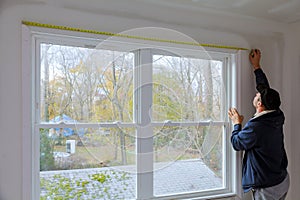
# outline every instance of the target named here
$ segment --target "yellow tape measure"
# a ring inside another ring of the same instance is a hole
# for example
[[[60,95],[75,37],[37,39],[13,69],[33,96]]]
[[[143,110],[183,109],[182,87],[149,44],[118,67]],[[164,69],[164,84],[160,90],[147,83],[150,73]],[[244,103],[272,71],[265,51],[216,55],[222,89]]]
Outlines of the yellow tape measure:
[[[71,27],[48,24],[45,24],[36,22],[26,21],[22,21],[22,24],[29,26],[32,26],[46,28],[54,29],[71,31],[78,32],[88,33],[102,35],[120,37],[134,39],[152,41],[168,43],[180,44],[198,46],[214,48],[226,49],[239,50],[248,50],[250,49],[240,47],[228,46],[212,44],[204,44],[189,42],[162,39],[158,38],[152,38],[137,36],[122,34],[107,32],[98,31],[94,30],[89,30]]]

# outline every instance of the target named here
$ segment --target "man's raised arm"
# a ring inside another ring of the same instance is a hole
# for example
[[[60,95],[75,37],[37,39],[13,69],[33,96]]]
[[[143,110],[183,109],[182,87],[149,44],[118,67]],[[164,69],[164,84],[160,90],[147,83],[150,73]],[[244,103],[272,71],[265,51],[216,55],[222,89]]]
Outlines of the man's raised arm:
[[[260,63],[261,53],[259,49],[252,49],[249,55],[249,59],[253,67],[255,76],[256,76],[256,89],[260,92],[266,88],[270,88],[268,80],[265,74],[261,68]]]

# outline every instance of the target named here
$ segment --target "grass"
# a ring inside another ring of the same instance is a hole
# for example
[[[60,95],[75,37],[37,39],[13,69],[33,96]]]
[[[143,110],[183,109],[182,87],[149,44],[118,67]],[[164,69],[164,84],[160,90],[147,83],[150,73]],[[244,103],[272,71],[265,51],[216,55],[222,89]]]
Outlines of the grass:
[[[77,166],[92,166],[96,167],[111,166],[121,165],[120,149],[118,149],[117,159],[115,159],[115,147],[112,145],[107,145],[105,146],[94,147],[92,146],[76,146],[76,150],[75,154],[71,154],[66,160],[70,160],[75,163],[72,168],[83,168]],[[183,150],[169,148],[167,149],[162,149],[154,154],[154,162],[170,162],[178,160],[195,159],[199,158],[199,154],[192,153],[188,153]],[[131,147],[127,149],[127,165],[134,165],[136,157],[135,153],[131,153],[135,151],[135,147]],[[66,146],[55,146],[53,151],[62,152],[66,152]]]
[[[56,159],[55,165],[55,169],[58,170],[90,168],[96,168],[110,166],[117,166],[122,165],[122,161],[120,145],[117,149],[113,143],[114,139],[112,135],[99,135],[91,134],[79,139],[81,139],[83,145],[79,146],[75,146],[76,151],[68,157],[64,158]],[[154,154],[154,162],[172,162],[177,160],[196,159],[200,158],[200,155],[198,151],[191,151],[187,149],[181,149],[166,145],[156,150]],[[213,150],[204,161],[216,174],[220,174],[221,170],[219,164],[219,160],[216,155],[214,155],[217,150]],[[135,144],[130,143],[130,141],[126,141],[126,157],[127,161],[126,165],[135,165],[136,161]],[[65,143],[67,139],[73,139],[78,141],[79,137],[72,136],[67,138],[64,138],[61,145],[54,145],[54,151],[59,152],[66,152],[66,147]]]

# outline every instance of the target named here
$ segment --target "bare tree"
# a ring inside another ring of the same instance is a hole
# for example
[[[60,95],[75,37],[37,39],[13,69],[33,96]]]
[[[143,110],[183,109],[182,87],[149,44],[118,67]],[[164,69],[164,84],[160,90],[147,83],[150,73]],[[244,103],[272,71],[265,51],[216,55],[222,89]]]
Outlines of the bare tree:
[[[113,121],[119,121],[124,122],[125,118],[124,114],[126,113],[126,118],[131,117],[126,109],[126,103],[128,103],[128,99],[130,94],[129,91],[132,87],[133,76],[132,71],[133,66],[132,62],[128,61],[128,54],[118,54],[118,56],[115,55],[115,52],[111,52],[110,55],[107,55],[111,60],[110,64],[103,69],[103,76],[101,76],[100,83],[101,88],[104,92],[106,97],[111,103],[113,113]],[[118,141],[117,143],[116,137],[119,137],[120,141],[121,154],[122,164],[127,164],[126,145],[126,137],[125,133],[121,128],[117,128],[115,135],[115,159],[117,159]],[[129,60],[133,60],[130,57]]]

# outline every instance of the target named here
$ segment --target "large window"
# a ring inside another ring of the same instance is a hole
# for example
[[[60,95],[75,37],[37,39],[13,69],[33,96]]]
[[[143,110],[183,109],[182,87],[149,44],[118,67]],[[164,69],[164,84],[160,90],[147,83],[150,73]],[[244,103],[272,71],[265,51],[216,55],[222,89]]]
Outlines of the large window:
[[[34,76],[32,83],[34,99],[32,106],[34,123],[33,152],[34,166],[33,181],[35,196],[41,199],[178,199],[197,197],[230,195],[234,194],[235,175],[232,171],[234,158],[229,139],[230,129],[226,114],[232,99],[233,64],[235,60],[235,54],[180,48],[147,47],[132,43],[129,51],[121,44],[114,42],[113,46],[97,46],[99,40],[88,38],[75,38],[58,35],[33,34]]]

